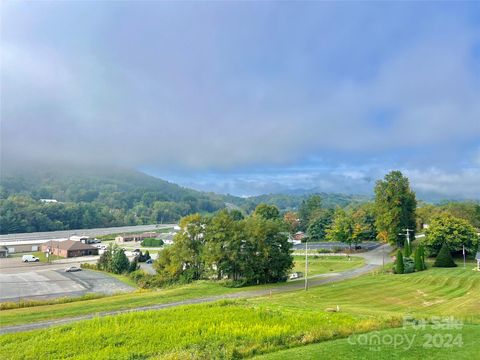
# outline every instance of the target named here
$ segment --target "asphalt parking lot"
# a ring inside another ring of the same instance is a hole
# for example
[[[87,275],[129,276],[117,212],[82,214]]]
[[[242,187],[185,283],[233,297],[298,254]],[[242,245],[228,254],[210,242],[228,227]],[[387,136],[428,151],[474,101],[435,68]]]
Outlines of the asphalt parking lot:
[[[111,294],[121,292],[133,291],[135,289],[104,273],[86,270],[70,273],[65,272],[65,268],[69,266],[79,266],[79,263],[59,264],[29,263],[25,263],[21,262],[21,258],[10,258],[6,259],[0,259],[0,302],[15,301],[27,299],[42,299],[55,298],[69,296],[79,296],[89,293],[100,293]]]

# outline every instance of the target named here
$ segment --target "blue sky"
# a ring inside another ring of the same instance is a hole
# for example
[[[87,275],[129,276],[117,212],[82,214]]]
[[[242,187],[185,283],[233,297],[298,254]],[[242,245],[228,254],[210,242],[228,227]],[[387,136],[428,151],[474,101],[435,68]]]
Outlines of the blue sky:
[[[445,197],[480,198],[480,2],[407,2],[403,3],[355,2],[25,2],[6,1],[1,3],[1,84],[2,156],[6,159],[29,158],[35,160],[90,162],[129,166],[199,189],[245,195],[305,188],[342,192],[371,192],[374,181],[391,169],[402,169],[419,192],[440,194]]]

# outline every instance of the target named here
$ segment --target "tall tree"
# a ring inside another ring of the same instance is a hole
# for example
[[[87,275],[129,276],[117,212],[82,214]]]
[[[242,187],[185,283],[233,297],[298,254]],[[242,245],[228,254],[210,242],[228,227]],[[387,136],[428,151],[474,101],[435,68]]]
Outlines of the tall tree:
[[[330,227],[327,231],[327,239],[330,241],[342,242],[347,244],[351,247],[353,242],[354,228],[354,224],[352,218],[346,213],[344,209],[336,208],[333,221]]]
[[[375,188],[375,203],[376,223],[377,232],[385,232],[390,243],[399,246],[403,245],[403,240],[400,234],[404,233],[406,229],[415,229],[415,218],[416,200],[415,193],[410,189],[409,180],[399,171],[392,171],[382,180],[377,181]]]
[[[438,253],[442,246],[442,245],[446,243],[451,251],[456,252],[462,251],[464,246],[467,252],[472,253],[476,251],[479,244],[479,238],[474,227],[466,220],[457,218],[447,214],[443,214],[431,221],[429,228],[425,231],[426,236],[422,239],[422,243],[428,251],[429,255],[434,255]]]
[[[301,203],[298,213],[300,221],[300,226],[303,231],[306,231],[310,222],[314,216],[316,212],[320,210],[322,206],[322,199],[320,195],[312,195]]]
[[[325,239],[326,233],[333,220],[334,216],[334,209],[321,209],[314,212],[310,221],[307,229],[307,233],[309,241],[320,241]]]
[[[254,215],[259,216],[267,220],[279,220],[280,218],[280,214],[279,210],[276,206],[263,203],[261,203],[255,208]]]

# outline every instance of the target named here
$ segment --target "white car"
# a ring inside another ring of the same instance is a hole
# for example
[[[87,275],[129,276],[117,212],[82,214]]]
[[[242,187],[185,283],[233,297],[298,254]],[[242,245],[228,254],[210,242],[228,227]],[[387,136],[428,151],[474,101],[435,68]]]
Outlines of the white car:
[[[32,255],[23,255],[22,257],[22,261],[25,262],[38,262],[40,261],[39,258],[36,257]]]
[[[66,267],[65,272],[74,272],[81,271],[82,269],[76,266],[71,266],[67,268]]]

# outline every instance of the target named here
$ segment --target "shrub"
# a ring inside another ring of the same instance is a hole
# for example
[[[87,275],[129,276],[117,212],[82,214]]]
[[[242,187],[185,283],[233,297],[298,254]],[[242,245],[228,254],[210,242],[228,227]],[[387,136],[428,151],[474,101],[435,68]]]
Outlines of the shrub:
[[[316,251],[320,254],[325,253],[332,253],[332,250],[324,248],[321,248]]]
[[[99,270],[99,266],[98,264],[82,263],[81,262],[80,266],[83,270],[84,269]]]
[[[403,274],[404,272],[404,265],[402,252],[399,249],[397,252],[396,265],[395,272],[398,274]]]
[[[415,271],[415,267],[414,262],[411,258],[404,257],[403,261],[404,267],[404,273],[412,273]]]
[[[160,247],[164,245],[164,241],[161,239],[151,238],[147,238],[142,241],[141,245],[145,247]]]
[[[455,267],[457,266],[454,261],[449,248],[447,244],[445,243],[444,243],[441,248],[434,263],[435,268],[436,267]]]

